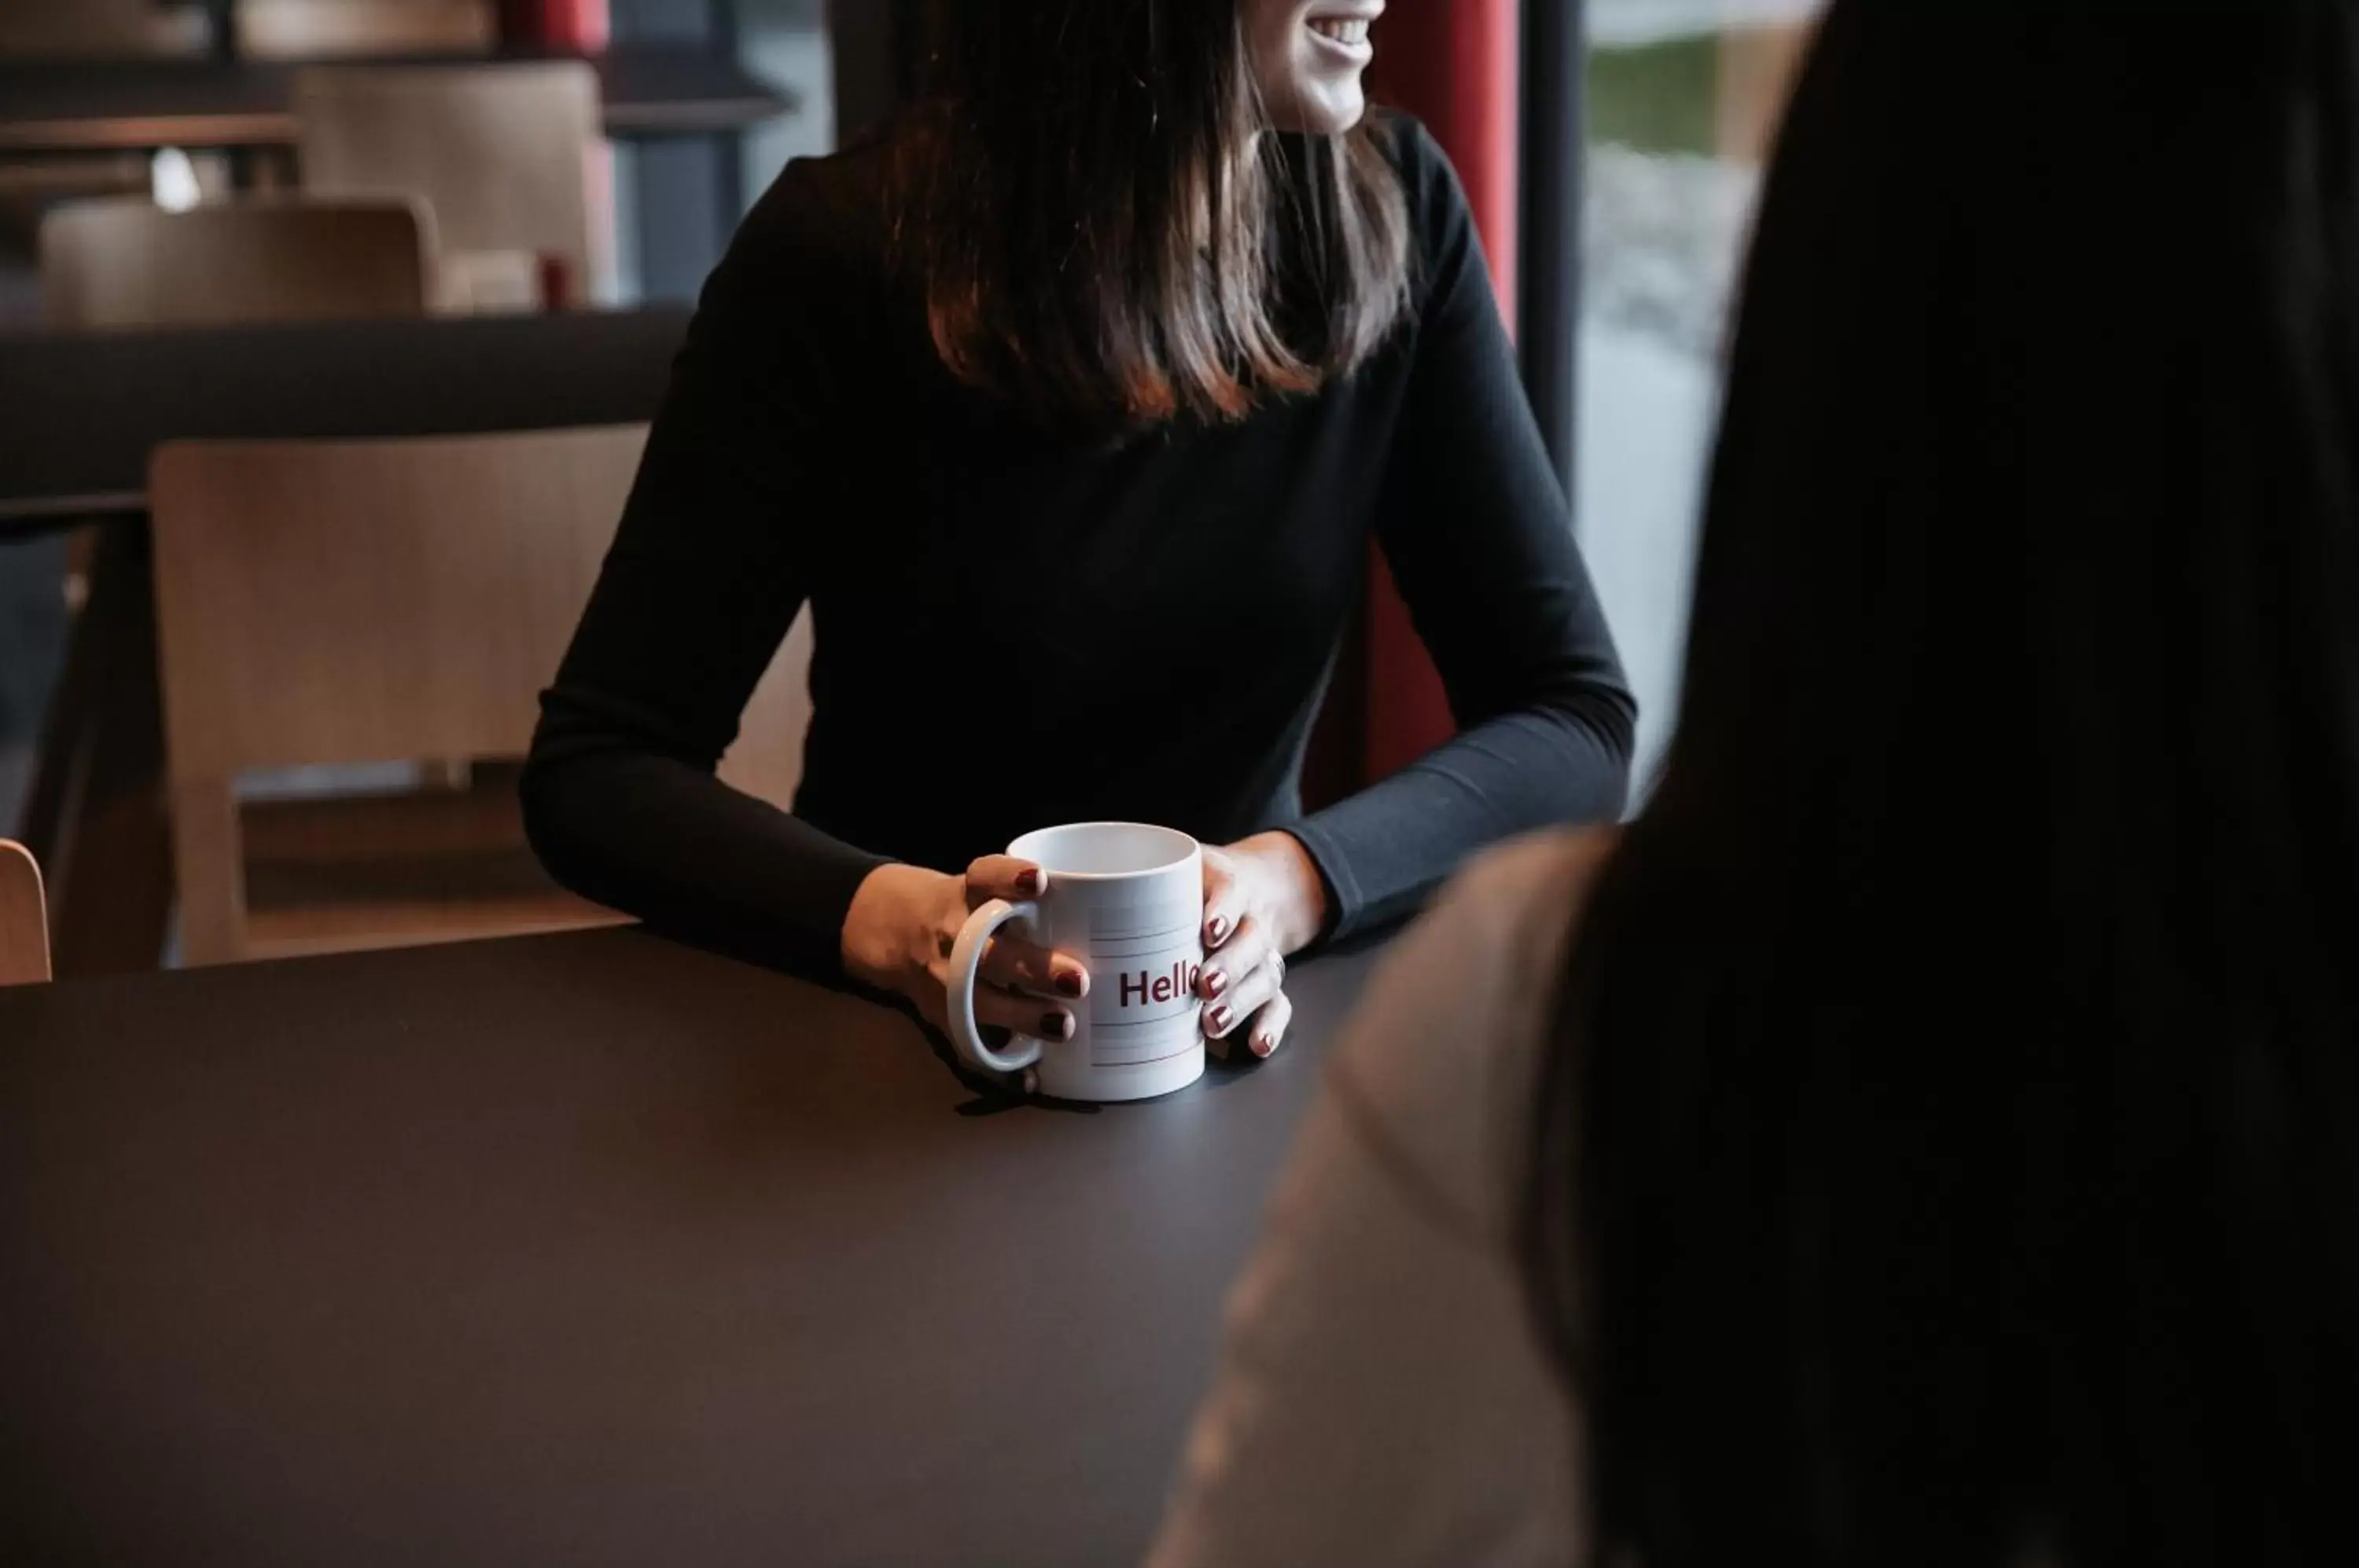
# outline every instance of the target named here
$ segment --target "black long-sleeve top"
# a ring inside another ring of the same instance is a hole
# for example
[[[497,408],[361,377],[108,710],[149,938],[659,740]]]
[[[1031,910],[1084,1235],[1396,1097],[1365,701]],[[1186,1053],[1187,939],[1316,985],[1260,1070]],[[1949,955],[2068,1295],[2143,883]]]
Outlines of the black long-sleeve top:
[[[1423,127],[1403,118],[1388,128],[1414,234],[1414,310],[1385,350],[1353,375],[1226,426],[1169,426],[1109,448],[1052,437],[950,377],[935,357],[919,301],[890,269],[881,152],[794,163],[752,212],[704,291],[602,577],[544,707],[523,785],[527,826],[544,862],[570,887],[684,938],[758,960],[830,972],[856,887],[886,858],[955,871],[1034,826],[1102,819],[1157,821],[1215,844],[1284,826],[1305,844],[1329,886],[1331,936],[1408,913],[1473,849],[1526,828],[1614,815],[1625,797],[1635,710],[1516,375],[1462,190]],[[1307,740],[1375,539],[1445,682],[1462,734],[1397,776],[1306,818],[1298,788]],[[804,778],[791,815],[731,789],[714,776],[749,696],[806,601],[816,632]]]

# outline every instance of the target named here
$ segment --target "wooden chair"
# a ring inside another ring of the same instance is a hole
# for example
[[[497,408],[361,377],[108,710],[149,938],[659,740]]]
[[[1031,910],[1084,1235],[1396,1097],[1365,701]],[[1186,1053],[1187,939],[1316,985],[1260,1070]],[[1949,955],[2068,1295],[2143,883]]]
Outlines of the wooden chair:
[[[298,73],[295,94],[302,185],[322,197],[397,192],[424,197],[434,212],[449,274],[462,278],[472,256],[506,255],[561,263],[569,289],[577,299],[603,297],[609,290],[611,200],[605,198],[607,153],[600,133],[600,90],[591,66],[578,60],[458,66],[339,66],[309,68]]]
[[[553,887],[524,844],[511,762],[527,749],[538,705],[585,604],[637,464],[645,428],[629,428],[373,442],[179,443],[159,450],[151,474],[160,659],[183,956],[191,964],[571,927],[614,918]],[[447,757],[491,760],[466,791],[241,804],[236,783],[249,770]],[[807,633],[798,633],[761,686],[723,776],[783,804],[796,776],[806,701]]]
[[[43,313],[48,325],[75,328],[224,324],[269,321],[422,314],[435,295],[432,217],[420,201],[393,196],[344,200],[248,199],[167,212],[144,198],[104,199],[65,204],[46,215],[39,234]]]
[[[497,20],[489,0],[239,0],[234,12],[240,52],[249,59],[318,60],[403,54],[483,53],[496,45],[498,35]]]
[[[48,982],[51,976],[44,893],[39,869],[29,850],[12,841],[0,839],[0,986]]]

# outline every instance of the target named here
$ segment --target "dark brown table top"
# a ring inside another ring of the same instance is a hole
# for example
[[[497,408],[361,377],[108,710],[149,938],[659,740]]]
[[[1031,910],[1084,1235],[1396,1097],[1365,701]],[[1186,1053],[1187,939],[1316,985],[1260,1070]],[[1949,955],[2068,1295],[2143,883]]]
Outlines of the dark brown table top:
[[[0,538],[81,517],[144,510],[148,459],[158,444],[178,439],[373,438],[640,422],[653,418],[689,318],[685,309],[509,317],[438,317],[188,330],[42,333],[0,338]]]
[[[1134,1561],[1146,1544],[1217,1343],[1218,1315],[1337,1022],[1365,978],[1371,955],[1325,959],[1297,970],[1298,1040],[1266,1065],[1224,1069],[1164,1101],[1091,1110],[979,1101],[897,1014],[627,930],[0,991],[0,1562],[253,1564],[1110,1564]]]
[[[24,60],[0,62],[0,152],[47,153],[130,150],[158,147],[219,148],[290,144],[296,136],[291,104],[295,63],[209,59],[132,59],[98,60]],[[792,94],[750,73],[729,55],[690,47],[625,45],[589,58],[601,80],[606,132],[618,137],[718,132],[751,126],[794,110]],[[471,57],[443,57],[425,63],[466,64]]]

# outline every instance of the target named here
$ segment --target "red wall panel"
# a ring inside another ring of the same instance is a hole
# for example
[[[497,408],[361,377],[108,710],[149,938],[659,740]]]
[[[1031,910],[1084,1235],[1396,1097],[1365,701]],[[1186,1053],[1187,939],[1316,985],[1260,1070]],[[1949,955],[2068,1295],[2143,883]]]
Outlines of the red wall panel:
[[[1395,0],[1376,27],[1375,96],[1419,116],[1450,156],[1465,187],[1486,249],[1502,309],[1512,324],[1516,309],[1520,0]]]
[[[1419,116],[1450,157],[1464,184],[1485,247],[1496,293],[1510,327],[1514,321],[1516,255],[1519,0],[1397,0],[1378,25],[1377,96]],[[1445,694],[1381,559],[1374,563],[1366,623],[1364,777],[1373,780],[1389,774],[1449,737],[1453,729]]]

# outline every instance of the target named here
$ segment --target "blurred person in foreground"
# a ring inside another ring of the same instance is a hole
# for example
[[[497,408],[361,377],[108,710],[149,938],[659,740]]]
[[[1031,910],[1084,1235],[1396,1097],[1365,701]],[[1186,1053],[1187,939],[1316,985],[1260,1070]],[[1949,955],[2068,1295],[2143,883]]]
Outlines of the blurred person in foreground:
[[[1635,713],[1516,373],[1463,193],[1439,147],[1413,120],[1368,114],[1361,85],[1382,0],[997,0],[941,6],[931,94],[880,141],[790,166],[749,217],[705,290],[602,579],[545,705],[523,789],[527,828],[546,864],[575,890],[687,939],[758,961],[849,975],[941,1023],[951,941],[977,902],[1039,892],[1046,874],[994,852],[1033,827],[1106,818],[1165,823],[1206,843],[1206,960],[1199,985],[1207,1035],[1266,1056],[1287,1034],[1286,955],[1411,913],[1473,852],[1523,830],[1619,814]],[[1306,817],[1299,789],[1307,738],[1364,582],[1371,542],[1382,546],[1464,732],[1399,776]],[[816,637],[805,774],[791,814],[733,790],[713,776],[754,687],[806,603]],[[1069,1038],[1088,976],[1080,962],[1008,937],[986,959],[979,1021],[1050,1040]]]
[[[1659,787],[1626,832],[1527,841],[1474,869],[1393,959],[1337,1053],[1232,1312],[1224,1366],[1197,1428],[1155,1568],[1221,1563],[1734,1565],[2311,1564],[2359,1563],[2350,1455],[2359,1452],[2359,0],[2281,0],[2249,7],[1835,0],[1791,105],[1757,221],[1707,507],[1681,718]]]

